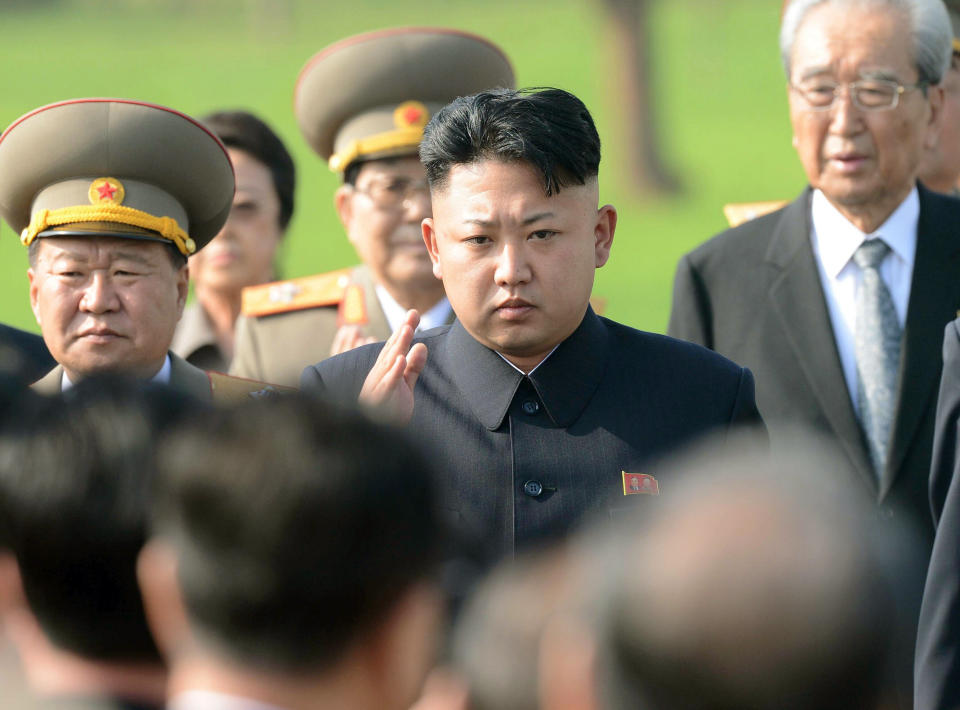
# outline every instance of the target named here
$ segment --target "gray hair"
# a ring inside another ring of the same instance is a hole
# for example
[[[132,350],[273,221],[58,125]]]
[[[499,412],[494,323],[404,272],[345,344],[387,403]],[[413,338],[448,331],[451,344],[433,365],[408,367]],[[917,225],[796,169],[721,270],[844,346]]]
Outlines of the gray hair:
[[[790,60],[795,39],[800,27],[810,10],[817,6],[827,4],[844,7],[867,7],[886,8],[900,11],[908,18],[913,35],[915,60],[919,81],[934,85],[940,82],[950,63],[952,52],[952,37],[950,20],[942,0],[792,0],[787,7],[783,16],[779,40],[782,62],[789,79],[791,70]]]

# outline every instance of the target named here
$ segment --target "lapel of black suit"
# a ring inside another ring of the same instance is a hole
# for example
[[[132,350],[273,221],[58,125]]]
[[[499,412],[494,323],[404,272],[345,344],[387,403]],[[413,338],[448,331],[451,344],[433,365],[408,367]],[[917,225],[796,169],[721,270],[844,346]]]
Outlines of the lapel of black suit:
[[[898,389],[898,402],[890,453],[882,481],[881,496],[887,493],[900,473],[904,460],[937,387],[940,375],[944,326],[955,317],[960,291],[960,271],[956,260],[960,251],[960,207],[956,200],[933,193],[919,185],[920,212],[917,230],[917,242],[908,308],[903,337]]]
[[[810,198],[812,193],[809,189],[785,209],[769,246],[765,260],[775,269],[769,292],[773,308],[781,323],[786,341],[790,344],[810,391],[814,394],[842,449],[871,490],[878,491],[878,484],[870,463],[862,432],[851,401],[835,341],[834,334],[810,240]]]

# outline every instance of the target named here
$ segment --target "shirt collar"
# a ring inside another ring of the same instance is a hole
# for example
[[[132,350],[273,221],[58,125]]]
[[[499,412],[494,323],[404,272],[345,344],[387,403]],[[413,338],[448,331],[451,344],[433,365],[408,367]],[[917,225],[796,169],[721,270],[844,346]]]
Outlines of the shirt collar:
[[[553,353],[559,345],[558,344],[532,369],[527,373],[523,372],[520,368],[516,367],[508,358],[501,353],[497,352],[498,355],[513,368],[522,375],[529,376],[533,374]]]
[[[879,228],[870,234],[865,234],[851,223],[827,199],[820,190],[815,190],[812,197],[811,212],[816,250],[819,255],[825,271],[832,278],[836,278],[851,260],[856,249],[867,239],[880,236],[898,257],[912,270],[916,244],[917,227],[920,210],[918,189],[914,187],[905,199]]]
[[[376,295],[392,332],[396,331],[402,324],[408,309],[406,309],[396,302],[386,289],[376,283],[374,287]],[[448,299],[444,296],[441,300],[427,311],[421,314],[418,331],[424,331],[448,323],[451,309]]]
[[[168,353],[161,368],[153,377],[149,378],[149,382],[157,384],[166,385],[170,383],[171,369],[171,360]],[[65,369],[62,371],[61,386],[61,391],[66,391],[75,385],[69,378]]]
[[[529,375],[525,375],[496,352],[482,345],[465,330],[459,321],[455,321],[448,334],[449,346],[445,351],[446,369],[468,402],[478,420],[491,432],[501,426],[520,383],[528,376],[554,425],[561,427],[571,426],[585,408],[599,385],[607,364],[609,349],[609,335],[600,318],[589,308],[577,329],[554,349],[550,355]]]

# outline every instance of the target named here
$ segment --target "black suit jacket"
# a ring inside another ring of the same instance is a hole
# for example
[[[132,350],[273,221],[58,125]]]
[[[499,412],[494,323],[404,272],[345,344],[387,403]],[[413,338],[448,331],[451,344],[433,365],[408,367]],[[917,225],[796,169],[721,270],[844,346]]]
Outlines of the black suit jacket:
[[[590,509],[616,510],[649,501],[650,496],[624,496],[623,472],[658,475],[656,459],[703,433],[744,423],[759,425],[751,372],[703,348],[658,335],[637,331],[599,317],[589,309],[580,326],[528,378],[468,334],[459,322],[429,331],[417,339],[428,347],[428,362],[415,387],[415,408],[408,430],[435,450],[444,479],[444,503],[467,535],[481,539],[482,556],[490,560],[532,543],[564,534]],[[304,370],[301,389],[326,393],[343,402],[355,403],[363,382],[383,344],[355,349]],[[669,481],[659,480],[661,492],[669,492]]]
[[[943,326],[955,317],[960,306],[960,200],[933,193],[919,185],[920,211],[914,270],[904,333],[899,379],[899,390],[890,457],[878,483],[871,468],[867,446],[847,388],[810,241],[810,189],[783,209],[722,233],[681,259],[677,269],[669,334],[705,345],[751,369],[757,378],[757,404],[768,426],[773,446],[790,426],[805,425],[828,435],[840,445],[850,474],[887,517],[900,516],[916,526],[928,553],[934,535],[927,494],[938,382],[942,365],[941,352]]]
[[[915,707],[919,710],[952,709],[960,706],[960,482],[957,475],[958,460],[957,455],[958,429],[960,422],[960,320],[955,320],[946,327],[943,346],[944,364],[938,402],[934,452],[931,474],[931,489],[936,491],[935,510],[939,521],[924,592],[918,636],[915,675]]]
[[[41,336],[0,324],[0,370],[5,374],[18,377],[29,383],[39,378],[56,365]]]

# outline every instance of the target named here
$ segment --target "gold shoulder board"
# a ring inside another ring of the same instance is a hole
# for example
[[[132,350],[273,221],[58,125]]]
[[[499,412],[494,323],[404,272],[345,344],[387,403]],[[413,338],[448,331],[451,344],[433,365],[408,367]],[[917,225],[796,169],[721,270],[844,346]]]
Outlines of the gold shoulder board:
[[[207,372],[210,383],[213,402],[219,404],[236,404],[248,399],[273,396],[296,391],[295,388],[270,384],[213,371]]]
[[[262,316],[315,307],[338,305],[350,281],[350,268],[337,271],[243,288],[241,313],[245,316],[252,317]]]
[[[734,203],[728,204],[723,207],[723,211],[731,228],[755,218],[770,213],[786,205],[787,201],[761,201],[763,202],[739,203]]]

